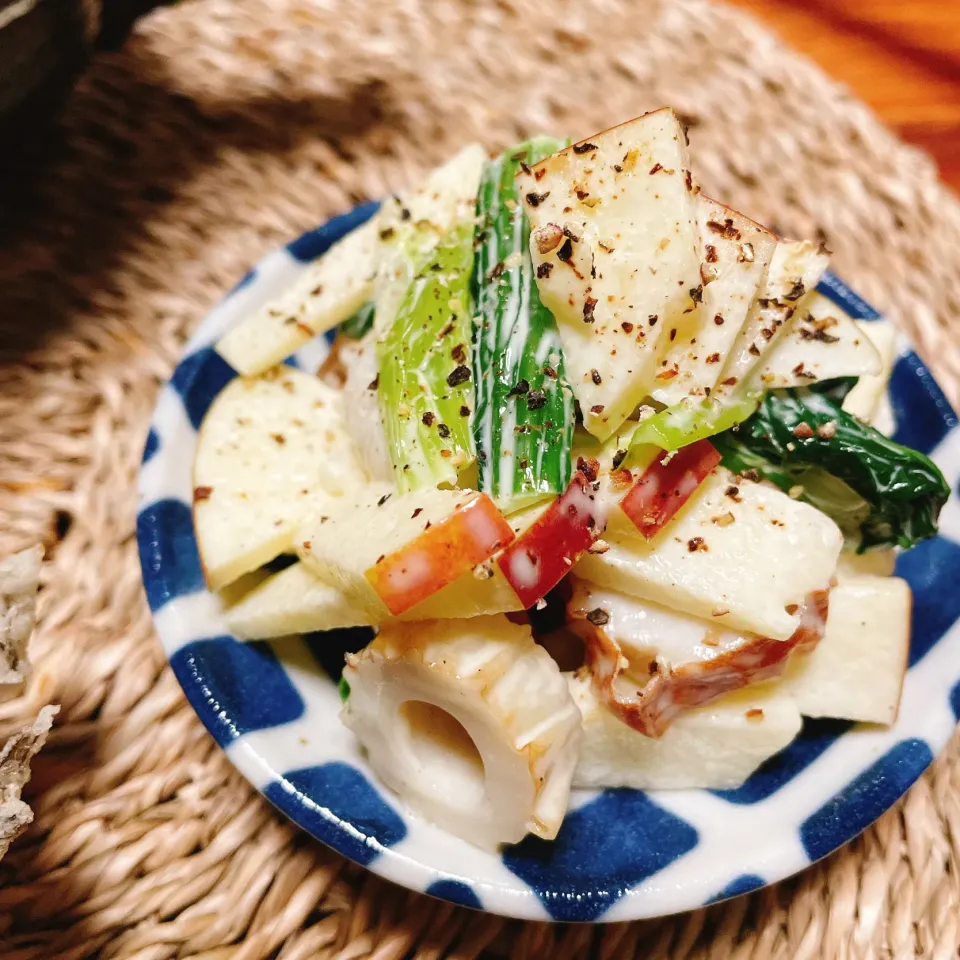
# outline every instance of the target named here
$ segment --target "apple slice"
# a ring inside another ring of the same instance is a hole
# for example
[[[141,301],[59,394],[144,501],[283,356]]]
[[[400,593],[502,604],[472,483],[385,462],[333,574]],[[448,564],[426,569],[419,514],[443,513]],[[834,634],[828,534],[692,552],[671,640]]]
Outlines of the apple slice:
[[[398,615],[411,608],[493,555],[501,547],[513,539],[513,532],[487,494],[479,494],[461,505],[455,505],[454,511],[448,518],[417,537],[414,541],[381,558],[366,572],[366,576],[391,612]]]
[[[637,733],[610,713],[597,695],[588,675],[567,675],[568,685],[582,716],[583,743],[573,782],[575,787],[595,789],[624,787],[647,790],[684,789],[730,789],[739,787],[760,764],[787,746],[800,733],[802,718],[792,698],[767,684],[733,693],[682,714],[661,738],[653,739]]]
[[[366,474],[356,457],[353,442],[344,425],[340,394],[306,373],[281,365],[255,379],[235,378],[215,399],[201,424],[193,467],[193,514],[198,548],[209,589],[218,590],[291,549],[300,524],[318,513],[336,511],[345,492],[368,486]]]
[[[605,549],[589,551],[580,558],[576,573],[584,579],[700,617],[723,628],[745,631],[786,641],[797,629],[799,605],[811,591],[826,589],[832,581],[843,539],[835,522],[808,504],[793,499],[774,487],[735,476],[721,467],[714,470],[661,534],[647,541],[622,510],[611,510],[603,537]]]
[[[531,226],[531,254],[541,301],[556,317],[570,383],[582,409],[585,429],[602,440],[610,436],[662,380],[657,380],[658,343],[689,340],[697,331],[702,286],[697,218],[697,187],[690,173],[689,152],[681,122],[671,110],[664,108],[596,134],[537,163],[517,176],[517,188]]]
[[[621,508],[647,540],[658,534],[719,464],[722,456],[708,440],[700,440],[654,461],[621,500]]]
[[[745,321],[758,289],[762,283],[777,242],[774,234],[737,211],[699,194],[697,198],[700,243],[702,294],[700,323],[693,338],[677,338],[669,346],[660,362],[661,370],[677,370],[673,379],[659,380],[652,396],[668,405],[673,405],[686,396],[703,396],[716,386],[722,366]]]
[[[880,370],[874,375],[862,375],[843,401],[843,409],[861,418],[889,435],[892,431],[885,431],[877,416],[882,408],[882,402],[887,399],[886,389],[897,354],[896,329],[888,320],[875,320],[871,321],[856,321],[859,331],[869,339],[880,358]]]
[[[779,344],[762,362],[753,382],[766,390],[807,386],[815,382],[842,377],[875,378],[881,374],[883,366],[881,356],[869,337],[853,319],[820,293],[814,292],[805,303],[804,309],[793,317]]]
[[[565,491],[499,556],[498,565],[518,596],[525,610],[531,608],[570,571],[573,565],[601,534],[605,526],[605,507],[592,482],[582,470],[578,470]]]
[[[769,355],[773,348],[789,327],[789,322],[796,312],[803,312],[813,291],[827,267],[828,257],[807,241],[779,241],[775,248],[762,284],[743,324],[723,363],[718,389],[729,392],[745,382],[761,365],[761,358]]]
[[[400,495],[387,493],[375,499],[362,497],[312,521],[301,530],[297,546],[301,559],[321,578],[340,588],[346,595],[369,606],[378,597],[392,615],[399,615],[437,592],[489,558],[514,538],[514,532],[487,495],[468,490],[427,489]]]
[[[296,280],[274,298],[266,302],[226,333],[216,345],[217,352],[243,376],[254,376],[281,362],[316,336],[334,327],[351,316],[372,295],[379,225],[375,215],[371,220],[356,228],[300,273]]]
[[[829,614],[822,642],[809,652],[792,658],[777,689],[793,697],[804,716],[826,717],[891,725],[896,720],[908,658],[911,627],[911,591],[906,581],[893,577],[863,575],[844,579],[831,590]]]
[[[743,687],[781,675],[793,650],[813,648],[824,634],[827,614],[828,591],[812,592],[799,610],[799,626],[788,640],[778,640],[720,629],[708,622],[578,581],[568,605],[568,626],[586,642],[586,662],[598,694],[611,712],[633,729],[649,737],[660,737],[680,714]]]

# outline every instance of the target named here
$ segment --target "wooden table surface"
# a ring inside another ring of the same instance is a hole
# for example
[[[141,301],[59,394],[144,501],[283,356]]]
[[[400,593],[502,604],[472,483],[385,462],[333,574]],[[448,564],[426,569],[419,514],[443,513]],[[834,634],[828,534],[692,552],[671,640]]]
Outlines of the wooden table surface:
[[[906,141],[921,147],[935,158],[945,181],[960,191],[960,0],[726,0],[752,13],[794,48],[809,56],[833,77],[846,85]]]

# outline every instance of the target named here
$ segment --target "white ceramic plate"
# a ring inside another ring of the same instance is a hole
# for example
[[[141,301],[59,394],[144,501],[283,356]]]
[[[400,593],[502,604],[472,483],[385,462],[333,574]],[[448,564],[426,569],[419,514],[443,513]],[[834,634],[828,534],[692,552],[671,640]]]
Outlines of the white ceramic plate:
[[[339,237],[372,214],[370,204],[315,230],[263,260],[203,322],[158,402],[141,470],[138,534],[145,587],[159,634],[178,679],[198,715],[238,768],[272,803],[313,836],[394,882],[469,906],[520,918],[589,921],[622,921],[668,914],[746,892],[797,872],[856,836],[898,799],[946,743],[960,714],[960,513],[954,494],[942,514],[941,534],[899,558],[897,571],[914,589],[913,644],[898,723],[891,729],[861,728],[837,721],[806,721],[801,737],[736,790],[645,793],[626,789],[576,793],[558,839],[553,844],[531,838],[498,854],[482,852],[409,814],[377,781],[339,717],[340,704],[335,683],[344,637],[321,635],[276,644],[241,644],[226,632],[217,598],[205,591],[191,521],[191,467],[199,424],[214,395],[236,374],[210,347],[226,330],[275,294]],[[960,433],[954,413],[920,359],[904,343],[889,386],[899,441],[933,455],[954,489],[960,469]],[[821,289],[855,317],[874,318],[878,315],[836,278],[828,276]],[[327,348],[320,339],[298,354],[297,363],[315,369]]]

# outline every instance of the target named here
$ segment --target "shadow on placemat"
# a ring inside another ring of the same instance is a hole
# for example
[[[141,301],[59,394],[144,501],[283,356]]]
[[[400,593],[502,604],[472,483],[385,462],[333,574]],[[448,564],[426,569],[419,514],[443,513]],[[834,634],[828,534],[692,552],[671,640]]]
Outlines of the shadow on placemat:
[[[40,175],[20,178],[0,194],[0,248],[2,260],[16,269],[0,271],[2,281],[0,363],[28,355],[53,329],[75,319],[78,312],[95,312],[97,295],[110,299],[114,276],[130,258],[136,258],[151,220],[185,185],[204,178],[234,152],[256,162],[257,155],[295,154],[304,141],[326,142],[334,151],[343,137],[356,137],[380,122],[390,92],[377,80],[363,81],[345,90],[343,99],[317,95],[294,98],[281,94],[199,103],[168,82],[171,66],[139,44],[121,56],[104,56],[106,67],[81,81],[66,116],[56,123]],[[51,270],[60,276],[57,286],[48,281]],[[368,198],[358,194],[350,199],[359,202]]]

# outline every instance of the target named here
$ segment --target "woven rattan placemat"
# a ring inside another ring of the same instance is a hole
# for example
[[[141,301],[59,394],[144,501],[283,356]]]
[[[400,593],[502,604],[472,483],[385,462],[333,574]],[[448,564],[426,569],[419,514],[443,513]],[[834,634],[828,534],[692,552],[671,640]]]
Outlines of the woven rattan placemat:
[[[64,710],[30,787],[38,819],[0,866],[0,956],[11,958],[341,958],[538,957],[955,957],[960,936],[958,741],[895,809],[857,841],[793,881],[708,910],[654,922],[598,928],[508,923],[407,893],[349,864],[282,821],[236,774],[187,706],[154,637],[141,589],[134,540],[135,473],[155,395],[193,326],[252,263],[273,246],[356,202],[400,187],[470,138],[498,147],[540,129],[581,135],[668,102],[689,118],[698,174],[709,192],[790,233],[826,237],[839,272],[906,328],[955,400],[960,354],[951,324],[960,311],[960,207],[923,156],[901,145],[858,103],[740,13],[696,0],[663,3],[610,0],[193,0],[148,16],[121,52],[99,56],[64,116],[66,151],[0,220],[0,553],[42,539],[50,550],[35,655],[39,665],[26,698],[0,705],[0,734],[45,702],[60,701]]]

